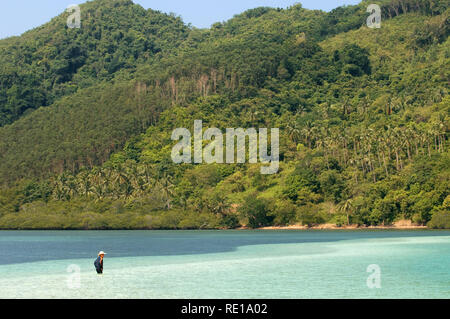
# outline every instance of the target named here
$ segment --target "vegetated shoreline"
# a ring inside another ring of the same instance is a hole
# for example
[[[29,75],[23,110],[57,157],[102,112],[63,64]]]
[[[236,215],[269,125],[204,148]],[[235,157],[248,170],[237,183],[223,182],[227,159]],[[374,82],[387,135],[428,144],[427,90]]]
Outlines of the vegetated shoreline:
[[[259,228],[268,230],[272,229],[276,230],[277,229],[288,229],[299,230],[303,229],[334,230],[351,230],[380,229],[404,230],[427,229],[432,229],[427,226],[414,224],[409,220],[399,220],[390,225],[368,226],[355,224],[345,225],[338,225],[330,223],[319,224],[312,226],[301,225],[281,226],[271,226]]]
[[[280,226],[268,226],[256,228],[252,228],[245,226],[232,229],[218,228],[190,228],[186,229],[180,228],[163,228],[159,229],[139,228],[108,228],[104,229],[92,228],[84,229],[86,228],[0,228],[0,231],[105,231],[126,230],[133,231],[137,230],[158,231],[164,230],[165,231],[194,230],[444,230],[442,229],[434,229],[427,226],[414,224],[409,221],[405,221],[401,220],[390,225],[380,226],[369,226],[353,224],[354,225],[344,225],[340,226],[335,224],[327,223],[310,226],[297,224],[296,225]]]
[[[310,227],[302,225],[280,226],[270,226],[258,228],[258,229],[263,230],[364,230],[377,229],[406,230],[411,230],[426,229],[430,230],[433,229],[426,226],[366,226],[352,225],[338,226],[334,224],[322,224]],[[240,228],[243,229],[248,229],[246,228]]]

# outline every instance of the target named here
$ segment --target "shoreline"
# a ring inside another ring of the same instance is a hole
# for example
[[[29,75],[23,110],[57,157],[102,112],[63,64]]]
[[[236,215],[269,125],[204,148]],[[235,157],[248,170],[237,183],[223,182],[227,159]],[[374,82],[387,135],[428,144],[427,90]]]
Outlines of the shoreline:
[[[273,226],[263,227],[260,229],[289,229],[298,230],[302,229],[307,230],[307,229],[326,230],[362,230],[379,229],[406,230],[431,229],[427,226],[414,224],[409,220],[399,220],[389,225],[373,226],[360,225],[356,224],[344,225],[339,226],[335,224],[330,223],[326,223],[312,226],[299,225],[299,224],[288,226]]]
[[[227,229],[229,228],[144,228],[85,228],[65,228],[63,227],[59,228],[55,227],[43,228],[0,228],[0,231],[116,231],[120,230],[135,231],[166,231],[189,230],[434,230],[427,226],[414,224],[409,220],[399,220],[389,225],[374,226],[358,225],[359,224],[343,225],[339,226],[335,224],[329,223],[320,224],[312,226],[297,224],[285,226],[267,226],[255,228],[250,228],[246,226],[242,226],[235,228]]]
[[[256,230],[332,230],[447,230],[445,229],[433,229],[426,226],[357,226],[353,225],[347,226],[338,226],[331,224],[323,224],[309,227],[301,225],[279,226],[268,226],[256,228],[250,228],[243,226],[234,229],[216,228],[197,228],[179,229],[170,228],[152,229],[138,228],[132,229],[128,228],[98,229],[93,228],[89,229],[63,228],[16,228],[0,229],[0,232],[5,231],[218,231],[249,230],[247,231]]]
[[[373,229],[386,230],[388,229],[393,230],[417,230],[421,229],[421,230],[425,229],[432,230],[426,226],[398,226],[394,225],[386,226],[364,226],[352,225],[338,226],[334,224],[322,224],[320,225],[312,226],[310,227],[302,225],[280,226],[269,226],[257,228],[257,229],[262,230],[369,230]],[[242,229],[248,229],[246,228],[239,228]]]

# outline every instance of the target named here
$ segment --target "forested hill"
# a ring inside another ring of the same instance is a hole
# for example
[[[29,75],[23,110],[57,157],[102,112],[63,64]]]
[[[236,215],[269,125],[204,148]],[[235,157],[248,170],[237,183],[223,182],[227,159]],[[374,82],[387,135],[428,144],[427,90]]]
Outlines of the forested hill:
[[[208,228],[321,223],[371,225],[390,224],[402,218],[433,227],[450,227],[448,130],[449,126],[449,1],[379,0],[382,10],[382,28],[369,30],[366,24],[368,2],[324,12],[307,10],[298,5],[285,9],[255,8],[205,30],[185,26],[178,18],[142,8],[129,1],[96,1],[82,5],[82,27],[78,30],[65,28],[67,13],[20,37],[0,41],[1,80],[0,109],[4,126],[0,128],[0,176],[3,187],[0,193],[0,228]],[[205,127],[280,127],[281,172],[270,176],[260,175],[258,165],[176,165],[171,162],[171,132],[178,127],[192,128],[195,119],[202,119]]]
[[[82,28],[67,28],[67,19],[70,13],[63,13],[46,24],[17,37],[0,40],[0,63],[2,67],[0,75],[0,126],[11,123],[28,111],[50,105],[61,97],[69,95],[81,88],[89,87],[100,82],[112,80],[117,72],[124,69],[132,72],[137,64],[151,61],[156,56],[179,46],[188,34],[188,27],[178,18],[151,10],[146,10],[129,0],[98,0],[81,5],[81,14]]]

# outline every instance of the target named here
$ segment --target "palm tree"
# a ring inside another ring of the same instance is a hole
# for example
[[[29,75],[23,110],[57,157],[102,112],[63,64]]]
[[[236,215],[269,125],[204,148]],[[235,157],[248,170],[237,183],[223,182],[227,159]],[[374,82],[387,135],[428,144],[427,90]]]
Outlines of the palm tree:
[[[287,125],[287,129],[289,137],[295,144],[298,144],[301,134],[301,132],[298,126],[298,124],[296,120],[294,119],[295,120],[291,120]]]
[[[81,190],[85,197],[88,197],[91,191],[92,184],[90,179],[90,175],[89,172],[85,171],[83,171],[78,177],[78,182],[81,188]]]
[[[305,137],[306,144],[307,144],[310,149],[312,145],[312,140],[314,132],[314,125],[312,121],[308,121],[307,120],[306,125],[303,129],[302,132]]]
[[[116,175],[114,179],[115,184],[118,186],[118,192],[117,197],[120,197],[120,194],[123,193],[127,199],[131,195],[133,191],[133,189],[130,179],[128,178],[127,173],[123,166],[122,165],[118,165],[116,169]]]
[[[343,213],[346,214],[347,220],[347,225],[351,225],[350,224],[349,218],[352,213],[353,215],[354,207],[353,201],[352,199],[348,199],[338,204],[338,210]]]
[[[73,198],[78,195],[78,186],[76,182],[76,180],[74,176],[70,176],[70,177],[67,182],[67,186],[69,190],[69,198]]]
[[[158,180],[158,183],[160,188],[163,193],[166,200],[167,209],[170,210],[171,198],[174,194],[174,188],[173,190],[174,184],[172,183],[172,179],[170,175],[164,174],[164,176]]]
[[[382,135],[381,135],[378,137],[379,151],[382,153],[380,154],[383,162],[383,166],[385,170],[386,176],[389,176],[388,165],[387,167],[386,156],[387,142],[384,136]]]
[[[222,194],[218,193],[214,193],[211,197],[208,204],[208,209],[215,213],[220,215],[225,216],[230,207],[231,206],[226,197]]]

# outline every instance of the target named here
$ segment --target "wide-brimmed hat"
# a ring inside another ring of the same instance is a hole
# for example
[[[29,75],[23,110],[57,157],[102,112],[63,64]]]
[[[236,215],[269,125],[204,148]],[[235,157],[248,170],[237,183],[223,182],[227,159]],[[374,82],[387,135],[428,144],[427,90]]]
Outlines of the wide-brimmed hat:
[[[100,255],[106,255],[106,253],[102,251],[101,251],[97,254]]]

